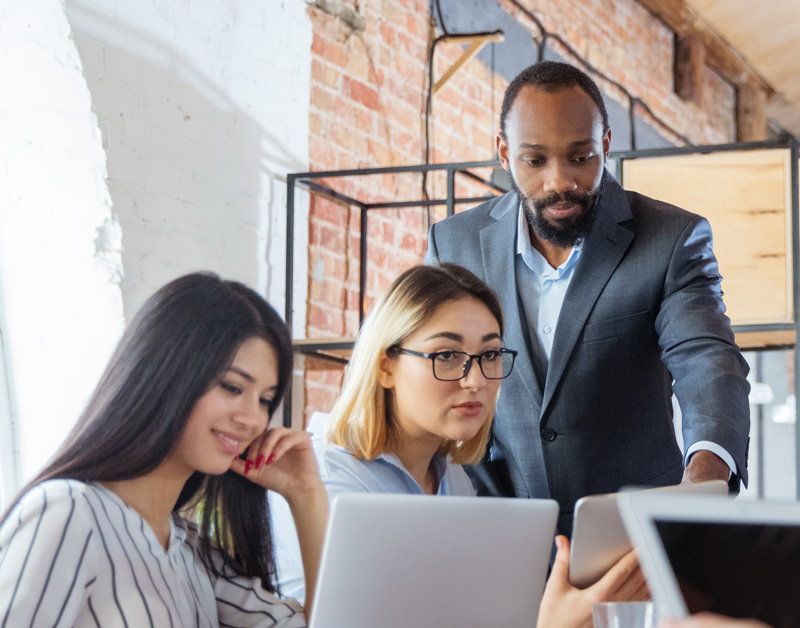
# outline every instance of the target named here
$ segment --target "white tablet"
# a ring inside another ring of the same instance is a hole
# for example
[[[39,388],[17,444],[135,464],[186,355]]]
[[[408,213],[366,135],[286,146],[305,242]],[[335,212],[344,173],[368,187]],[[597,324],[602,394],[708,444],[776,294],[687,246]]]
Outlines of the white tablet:
[[[469,626],[508,628],[535,626],[549,562],[559,508],[556,501],[512,498],[423,496],[377,494],[343,494],[333,500],[311,616],[311,628],[407,628],[413,626],[435,626],[439,628],[462,628]]]
[[[584,588],[593,584],[603,576],[616,562],[633,548],[620,516],[617,500],[618,493],[582,497],[576,504],[570,554],[570,581],[575,587]],[[684,492],[717,495],[725,495],[728,491],[727,483],[721,480],[701,483],[686,484],[641,490],[637,492]],[[624,489],[623,492],[633,491],[637,489]]]
[[[776,628],[793,628],[800,625],[800,504],[791,502],[756,502],[739,499],[682,495],[627,494],[620,496],[619,503],[624,522],[635,545],[651,592],[662,616],[682,617],[696,612],[707,611],[738,618],[757,618]]]

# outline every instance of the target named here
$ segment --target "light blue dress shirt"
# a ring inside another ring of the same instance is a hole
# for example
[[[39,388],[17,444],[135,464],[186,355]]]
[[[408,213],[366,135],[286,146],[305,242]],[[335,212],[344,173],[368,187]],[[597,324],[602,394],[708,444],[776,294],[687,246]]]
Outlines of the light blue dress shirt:
[[[565,296],[582,251],[582,242],[576,243],[572,248],[566,261],[557,268],[553,268],[539,251],[533,247],[527,221],[521,204],[518,211],[516,254],[517,289],[526,319],[535,371],[541,388],[544,386],[558,320]],[[718,444],[708,441],[697,441],[688,447],[684,455],[684,465],[697,450],[708,450],[720,457],[728,466],[732,473],[736,473],[736,464],[729,452]],[[530,330],[536,330],[535,335]]]
[[[358,459],[344,448],[324,442],[324,428],[328,414],[314,413],[307,428],[312,434],[312,442],[322,476],[331,503],[337,495],[350,492],[373,493],[425,494],[422,489],[405,468],[397,456],[390,453],[383,453],[373,460]],[[300,550],[294,523],[288,504],[280,495],[269,492],[269,503],[281,594],[303,602],[305,594],[304,575]],[[475,492],[470,480],[461,465],[449,463],[445,456],[436,456],[432,462],[439,481],[437,495],[474,496]]]

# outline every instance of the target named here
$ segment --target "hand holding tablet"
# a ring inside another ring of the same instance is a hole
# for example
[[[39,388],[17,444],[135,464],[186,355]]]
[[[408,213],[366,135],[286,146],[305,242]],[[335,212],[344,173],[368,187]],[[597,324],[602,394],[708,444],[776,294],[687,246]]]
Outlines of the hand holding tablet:
[[[573,528],[570,564],[570,583],[577,587],[584,588],[596,582],[633,547],[622,520],[617,503],[619,492],[585,497],[576,502],[575,519]],[[728,491],[727,483],[720,480],[707,482],[639,490],[635,493],[662,494],[672,492],[683,494],[726,495]]]

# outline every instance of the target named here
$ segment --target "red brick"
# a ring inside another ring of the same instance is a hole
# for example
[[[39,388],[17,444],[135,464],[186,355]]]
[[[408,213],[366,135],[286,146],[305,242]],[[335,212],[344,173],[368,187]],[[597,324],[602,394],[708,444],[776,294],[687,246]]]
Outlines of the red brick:
[[[393,162],[391,150],[386,146],[373,140],[368,139],[369,155],[373,158],[377,165],[385,167],[394,165]]]
[[[310,135],[321,135],[323,128],[323,118],[319,114],[311,112],[309,116],[309,131]]]
[[[371,134],[374,132],[375,124],[375,114],[371,112],[360,109],[355,110],[355,124],[357,129],[367,134]]]
[[[315,31],[313,34],[312,43],[311,49],[314,54],[324,57],[325,55],[326,44],[325,40],[321,37],[319,33]]]
[[[395,27],[391,24],[385,21],[380,24],[380,33],[382,41],[386,44],[390,46],[394,46],[396,42],[396,36],[397,32]]]
[[[415,236],[410,233],[405,233],[402,239],[401,246],[402,250],[417,253],[420,249],[420,243],[419,238]]]
[[[369,62],[368,58],[360,48],[364,47],[359,45],[359,50],[351,49],[350,53],[348,56],[346,68],[349,75],[362,80],[362,81],[367,79],[369,74]],[[362,40],[356,40],[357,42]]]
[[[395,226],[396,222],[384,222],[382,230],[382,242],[385,244],[390,245],[394,244],[395,234]]]
[[[316,244],[326,249],[336,251],[344,251],[344,229],[333,227],[326,223],[321,223],[313,220],[309,222],[309,239],[312,244]]]
[[[314,169],[330,169],[335,159],[335,154],[332,146],[327,142],[318,137],[311,136],[309,142],[309,158]]]
[[[331,326],[329,312],[317,305],[310,303],[308,309],[308,316],[307,314],[309,328],[310,327],[322,330],[329,330]]]
[[[367,258],[369,264],[373,264],[379,267],[383,267],[386,263],[388,258],[386,248],[379,245],[370,243],[368,246],[368,251]]]
[[[312,108],[316,108],[324,112],[330,111],[333,106],[334,101],[334,97],[332,93],[322,88],[316,86],[312,86],[311,91],[311,97],[310,101]]]
[[[324,387],[308,384],[305,389],[305,395],[307,407],[313,408],[317,411],[328,412],[335,402],[337,390],[328,387]]]
[[[322,44],[324,50],[319,56],[331,64],[342,68],[346,67],[348,55],[346,49],[341,45],[327,41]]]
[[[357,235],[350,235],[349,240],[348,250],[348,254],[351,260],[358,261],[360,254],[360,236],[356,234]]]
[[[377,91],[369,87],[361,82],[344,76],[344,93],[355,101],[372,110],[379,110],[379,97]]]
[[[338,309],[346,305],[346,295],[342,283],[334,280],[333,281],[325,279],[322,283],[321,295],[320,300],[326,304]]]
[[[322,221],[338,227],[345,227],[347,223],[348,213],[348,209],[346,205],[341,205],[319,195],[313,195],[309,210],[309,214],[316,221]]]

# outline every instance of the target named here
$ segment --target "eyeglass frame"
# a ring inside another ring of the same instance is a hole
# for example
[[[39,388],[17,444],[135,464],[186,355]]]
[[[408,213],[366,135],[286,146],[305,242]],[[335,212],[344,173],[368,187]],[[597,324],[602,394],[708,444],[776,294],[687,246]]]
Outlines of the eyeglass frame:
[[[466,352],[455,350],[451,350],[432,352],[421,352],[408,349],[399,346],[395,346],[386,351],[391,357],[401,354],[409,355],[426,358],[431,360],[432,373],[434,378],[438,381],[443,381],[447,382],[458,381],[465,378],[470,372],[473,361],[477,359],[480,371],[483,377],[488,380],[497,381],[507,378],[512,373],[518,351],[506,348],[492,349],[479,354],[469,354]],[[443,379],[437,376],[435,372],[435,361],[437,356],[444,353],[457,353],[465,355],[469,358],[464,364],[462,375],[455,379]],[[492,352],[497,352],[501,354],[510,354],[512,357],[511,366],[508,373],[501,377],[488,377],[483,370],[482,362],[482,358],[485,354]]]

